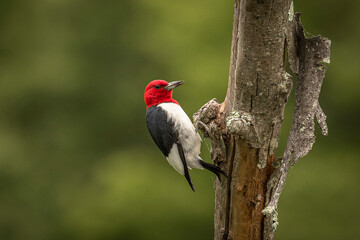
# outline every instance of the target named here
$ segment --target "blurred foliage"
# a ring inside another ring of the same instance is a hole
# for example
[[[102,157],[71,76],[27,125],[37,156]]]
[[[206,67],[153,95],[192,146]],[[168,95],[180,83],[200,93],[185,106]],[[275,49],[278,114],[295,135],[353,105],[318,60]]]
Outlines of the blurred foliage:
[[[202,1],[128,0],[117,1],[1,0],[0,5],[0,239],[14,240],[31,239],[174,239],[211,239],[213,235],[213,177],[210,173],[193,170],[192,174],[197,192],[191,192],[184,178],[172,170],[151,140],[144,123],[145,107],[142,94],[146,85],[152,79],[185,80],[185,84],[174,93],[190,116],[213,97],[223,100],[227,86],[231,38],[233,1]],[[332,62],[328,69],[321,96],[321,103],[328,116],[330,135],[326,137],[319,136],[312,152],[291,171],[280,205],[280,223],[276,239],[359,239],[360,235],[358,230],[360,209],[356,206],[360,199],[359,135],[358,121],[360,114],[359,101],[360,67],[359,52],[360,32],[358,15],[360,3],[355,1],[295,1],[296,10],[303,12],[302,20],[307,31],[311,34],[321,34],[332,39]],[[287,107],[279,155],[284,147],[291,120],[293,101],[293,95]],[[202,156],[210,162],[207,144],[203,144]]]

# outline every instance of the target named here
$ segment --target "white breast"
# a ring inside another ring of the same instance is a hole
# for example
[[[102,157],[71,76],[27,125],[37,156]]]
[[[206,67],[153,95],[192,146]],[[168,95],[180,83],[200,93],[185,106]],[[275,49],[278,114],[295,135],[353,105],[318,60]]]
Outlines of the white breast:
[[[178,130],[178,134],[179,140],[183,148],[187,164],[190,167],[202,169],[204,168],[199,164],[199,159],[202,159],[198,156],[200,153],[201,143],[201,139],[199,135],[195,130],[195,128],[187,115],[179,105],[174,103],[162,103],[157,105],[167,112],[168,120],[169,121],[173,122],[176,130]],[[178,165],[182,165],[180,157],[178,155],[178,150],[176,144],[174,144],[167,159],[169,162],[179,173],[183,174],[183,168]]]

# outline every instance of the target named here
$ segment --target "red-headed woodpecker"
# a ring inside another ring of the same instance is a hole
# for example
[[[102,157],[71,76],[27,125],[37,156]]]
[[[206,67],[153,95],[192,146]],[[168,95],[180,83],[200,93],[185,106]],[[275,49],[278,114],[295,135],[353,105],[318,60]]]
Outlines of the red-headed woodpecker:
[[[199,157],[201,144],[201,139],[191,121],[178,102],[172,98],[172,90],[178,86],[183,85],[182,81],[167,82],[163,80],[154,80],[147,85],[144,96],[147,107],[146,114],[146,120],[148,129],[154,141],[169,163],[176,171],[185,176],[193,191],[195,191],[189,174],[188,168],[206,169],[216,174],[220,180],[220,174],[226,175],[219,167],[204,161]]]

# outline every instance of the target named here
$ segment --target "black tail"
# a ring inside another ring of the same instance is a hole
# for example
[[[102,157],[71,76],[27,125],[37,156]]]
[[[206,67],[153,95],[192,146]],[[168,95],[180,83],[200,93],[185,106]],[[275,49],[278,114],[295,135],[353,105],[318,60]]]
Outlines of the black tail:
[[[177,143],[178,150],[181,160],[183,164],[184,170],[184,175],[190,186],[193,191],[195,192],[195,190],[192,182],[190,176],[187,165],[183,150],[182,145],[179,143]]]
[[[199,160],[201,165],[206,169],[212,172],[217,175],[217,176],[220,181],[220,174],[221,174],[227,178],[227,176],[225,172],[219,167],[215,165],[208,163],[202,160]]]

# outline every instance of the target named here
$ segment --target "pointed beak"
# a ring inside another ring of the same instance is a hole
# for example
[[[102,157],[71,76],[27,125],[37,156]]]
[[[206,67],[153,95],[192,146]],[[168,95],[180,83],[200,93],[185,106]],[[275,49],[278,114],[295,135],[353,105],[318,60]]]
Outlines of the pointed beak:
[[[167,83],[169,84],[165,86],[164,89],[167,89],[165,90],[169,91],[183,84],[183,81],[174,81],[169,83]]]

